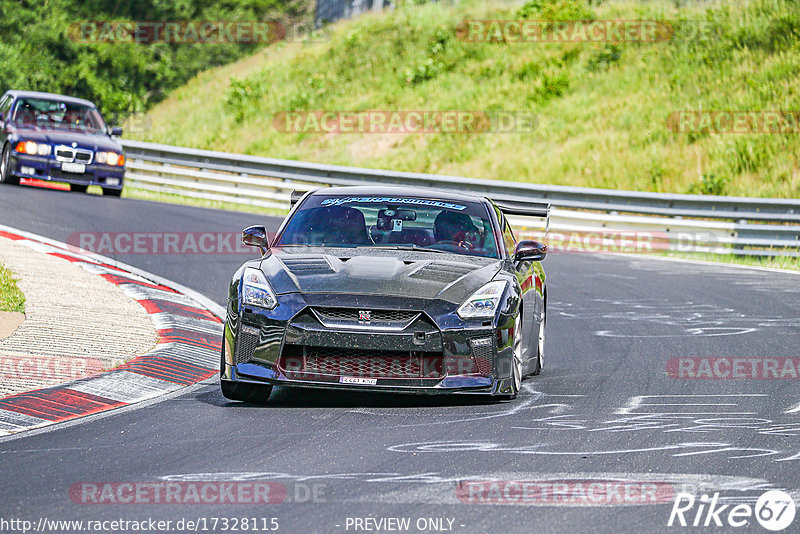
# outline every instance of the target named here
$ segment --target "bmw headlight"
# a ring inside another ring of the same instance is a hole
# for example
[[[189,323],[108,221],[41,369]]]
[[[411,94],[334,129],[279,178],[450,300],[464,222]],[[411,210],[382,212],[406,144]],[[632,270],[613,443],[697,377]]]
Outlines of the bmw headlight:
[[[506,281],[494,281],[486,284],[481,288],[470,296],[458,309],[457,313],[462,319],[485,318],[493,318],[499,306],[504,291],[507,285]]]
[[[96,152],[95,159],[98,163],[105,164],[112,166],[123,166],[125,163],[125,157],[123,154],[119,154],[115,152]]]
[[[249,267],[247,267],[244,272],[242,290],[242,304],[268,309],[274,309],[278,304],[277,299],[265,276],[261,270]]]
[[[32,155],[49,156],[52,148],[49,144],[43,143],[38,143],[31,141],[23,141],[18,143],[15,149],[17,152]]]

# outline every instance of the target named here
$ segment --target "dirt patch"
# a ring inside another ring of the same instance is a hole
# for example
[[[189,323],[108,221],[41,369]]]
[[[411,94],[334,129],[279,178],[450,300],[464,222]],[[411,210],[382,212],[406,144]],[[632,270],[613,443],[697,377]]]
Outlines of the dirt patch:
[[[4,339],[10,337],[25,320],[25,314],[18,312],[10,312],[0,311],[0,339]]]

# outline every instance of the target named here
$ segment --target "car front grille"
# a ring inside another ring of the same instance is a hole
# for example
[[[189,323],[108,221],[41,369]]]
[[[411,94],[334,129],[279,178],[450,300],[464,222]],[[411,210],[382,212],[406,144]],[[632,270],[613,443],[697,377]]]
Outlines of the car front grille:
[[[444,376],[443,356],[439,353],[428,353],[401,351],[389,351],[379,352],[363,350],[336,348],[288,346],[279,360],[279,368],[290,379],[310,379],[341,376],[354,377],[408,379],[439,378]]]
[[[346,327],[403,330],[422,314],[416,311],[396,310],[375,310],[348,308],[316,307],[311,309],[319,321],[326,327]]]
[[[92,150],[80,149],[63,145],[55,146],[55,156],[57,161],[62,162],[75,162],[88,164],[92,163],[94,154]]]
[[[475,362],[476,370],[478,374],[485,376],[489,375],[491,372],[493,357],[493,343],[491,337],[484,337],[480,338],[471,338],[470,343],[472,350],[473,361]]]
[[[243,325],[236,342],[235,359],[235,364],[245,363],[251,359],[258,345],[260,333],[258,329],[244,325]]]

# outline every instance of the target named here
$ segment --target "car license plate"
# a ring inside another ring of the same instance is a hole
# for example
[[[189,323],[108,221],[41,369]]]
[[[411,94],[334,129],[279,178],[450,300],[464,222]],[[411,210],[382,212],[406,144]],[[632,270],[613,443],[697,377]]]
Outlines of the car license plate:
[[[377,385],[377,379],[366,378],[356,377],[350,377],[342,376],[339,381],[341,383],[351,384],[368,385]]]
[[[81,163],[74,163],[64,162],[61,167],[63,172],[73,173],[77,174],[81,174],[85,173],[85,164]]]

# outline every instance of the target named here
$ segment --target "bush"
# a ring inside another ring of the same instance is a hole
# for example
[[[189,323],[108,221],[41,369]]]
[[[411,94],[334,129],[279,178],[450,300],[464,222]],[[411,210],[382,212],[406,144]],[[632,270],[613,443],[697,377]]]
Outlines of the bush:
[[[81,21],[151,21],[202,20],[247,21],[278,19],[310,20],[311,0],[226,0],[222,2],[204,0],[165,2],[158,0],[144,0],[140,2],[120,2],[116,0],[50,0],[46,2],[15,2],[4,0],[0,20],[0,93],[9,89],[45,91],[86,98],[96,103],[106,115],[122,116],[145,109],[164,98],[169,91],[183,84],[200,71],[233,61],[255,50],[260,45],[241,43],[199,44],[81,42],[74,38],[72,25]]]

